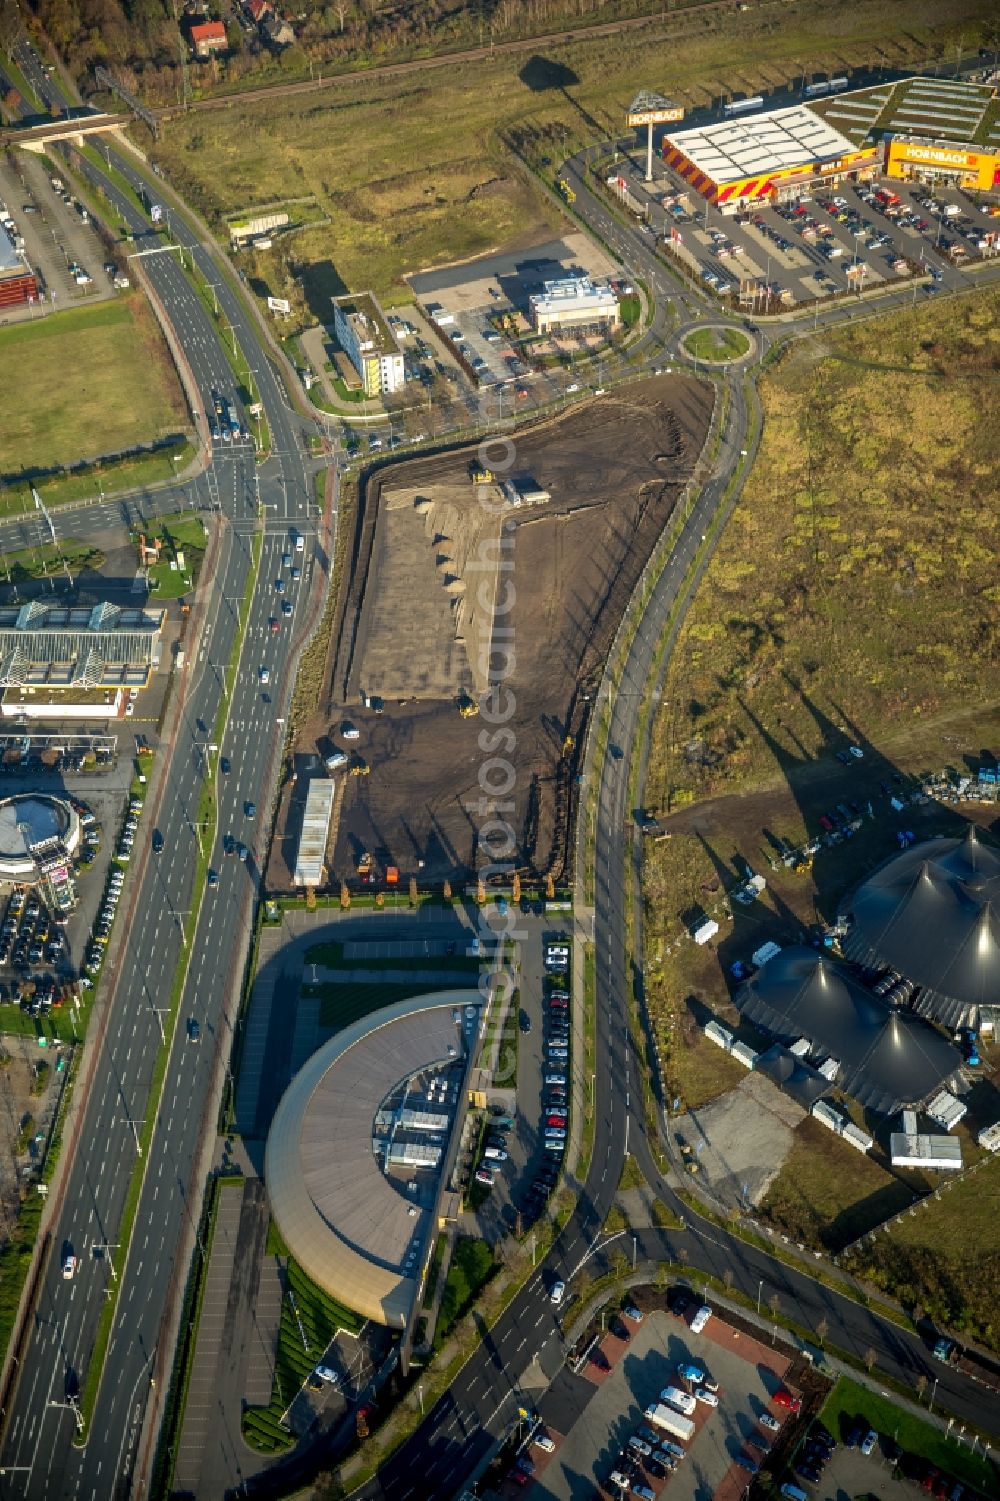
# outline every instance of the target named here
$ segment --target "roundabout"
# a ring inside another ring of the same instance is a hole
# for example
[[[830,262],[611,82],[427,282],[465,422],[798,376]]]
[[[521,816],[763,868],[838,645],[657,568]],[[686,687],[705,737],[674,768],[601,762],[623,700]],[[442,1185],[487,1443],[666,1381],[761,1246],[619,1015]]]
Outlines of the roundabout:
[[[755,343],[752,337],[731,325],[709,324],[696,326],[680,340],[680,351],[685,357],[695,362],[723,365],[739,363],[754,355]]]

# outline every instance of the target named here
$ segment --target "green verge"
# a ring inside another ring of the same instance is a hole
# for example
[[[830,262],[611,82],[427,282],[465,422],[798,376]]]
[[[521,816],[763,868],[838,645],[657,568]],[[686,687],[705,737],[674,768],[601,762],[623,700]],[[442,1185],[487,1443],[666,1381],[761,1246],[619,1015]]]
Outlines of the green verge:
[[[846,1418],[849,1428],[854,1417],[862,1418],[866,1426],[897,1440],[904,1450],[924,1458],[948,1475],[976,1488],[985,1496],[996,1495],[1000,1477],[994,1464],[921,1418],[898,1406],[879,1394],[847,1377],[840,1377],[820,1414],[820,1419],[836,1439],[841,1435],[841,1418]]]
[[[287,1288],[282,1307],[271,1401],[266,1407],[247,1408],[243,1413],[242,1426],[243,1437],[250,1446],[262,1453],[277,1453],[292,1446],[295,1437],[280,1422],[296,1395],[339,1331],[357,1336],[365,1326],[363,1319],[319,1289],[292,1259],[287,1263]]]
[[[97,572],[103,565],[106,556],[95,546],[72,539],[67,539],[56,544],[46,544],[33,548],[3,554],[0,558],[6,580],[15,584],[30,580],[56,576],[68,570],[73,577],[84,571]]]
[[[157,1123],[158,1109],[187,978],[189,959],[204,896],[209,856],[202,847],[197,860],[192,884],[190,909],[184,921],[182,953],[175,972],[164,1027],[164,1037],[154,1067],[140,1139],[140,1150],[133,1169],[118,1232],[119,1252],[123,1266],[126,1259],[145,1177],[145,1169]],[[79,1447],[86,1443],[92,1411],[102,1377],[121,1283],[115,1280],[103,1308],[85,1383],[80,1397],[80,1408],[83,1424],[74,1441]],[[238,628],[233,648],[233,658],[238,661],[258,572],[263,543],[262,535],[258,530],[252,540],[251,565],[240,606]],[[202,808],[214,808],[214,794],[207,776],[199,803],[199,823]],[[224,692],[217,719],[217,734],[224,726],[231,697],[231,689]]]
[[[178,474],[195,456],[196,450],[189,438],[178,437],[166,441],[153,451],[124,456],[119,459],[73,467],[60,474],[34,478],[32,483],[46,506],[50,509],[82,501],[98,501],[140,488],[175,482]],[[12,518],[35,513],[29,485],[8,485],[0,499],[0,518]]]

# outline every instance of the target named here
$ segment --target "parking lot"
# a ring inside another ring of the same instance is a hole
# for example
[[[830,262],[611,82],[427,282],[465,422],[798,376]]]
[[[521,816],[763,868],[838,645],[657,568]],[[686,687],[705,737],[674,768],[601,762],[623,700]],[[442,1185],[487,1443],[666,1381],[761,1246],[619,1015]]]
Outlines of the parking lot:
[[[533,1482],[523,1493],[537,1501],[588,1501],[596,1494],[617,1501],[630,1492],[611,1480],[612,1472],[624,1478],[635,1496],[637,1484],[672,1501],[736,1501],[779,1436],[787,1415],[773,1399],[780,1392],[789,1361],[781,1353],[713,1317],[699,1335],[692,1332],[688,1320],[654,1309],[639,1323],[612,1313],[608,1320],[609,1331],[599,1342],[597,1360],[589,1358],[578,1377],[566,1376],[541,1399],[539,1410],[546,1430],[555,1442],[555,1452],[537,1464]],[[690,1392],[694,1387],[678,1368],[696,1366],[710,1384],[718,1383],[717,1407],[697,1400],[692,1417],[696,1432],[686,1444],[651,1426],[644,1413],[668,1386]],[[665,1460],[657,1460],[652,1441],[657,1440]],[[674,1447],[665,1451],[664,1438]]]
[[[494,1125],[483,1138],[485,1152],[504,1151],[505,1158],[485,1157],[475,1166],[490,1173],[493,1185],[475,1215],[478,1234],[491,1243],[519,1228],[522,1232],[541,1216],[561,1171],[569,1124],[570,1079],[570,945],[548,920],[523,914],[518,922],[520,970],[518,976],[519,1000],[509,1027],[518,1029],[516,1103],[509,1118],[513,1125]]]
[[[42,306],[63,306],[82,300],[102,300],[114,294],[113,273],[106,249],[83,205],[77,202],[65,177],[55,174],[64,187],[57,192],[44,162],[30,152],[17,153],[12,166],[8,161],[0,165],[0,197],[6,204],[24,241],[24,251],[45,293]],[[4,316],[32,316],[32,310],[7,309]]]
[[[759,290],[743,304],[750,311],[774,313],[827,297],[870,290],[930,275],[930,287],[962,285],[961,269],[992,259],[1000,252],[1000,220],[959,189],[878,177],[868,182],[845,182],[793,197],[786,203],[762,203],[725,215],[694,193],[680,177],[658,162],[653,184],[647,189],[636,166],[626,166],[623,173],[635,200],[649,204],[649,222],[665,254],[680,261],[693,276],[720,297],[738,299],[741,283],[756,282]]]

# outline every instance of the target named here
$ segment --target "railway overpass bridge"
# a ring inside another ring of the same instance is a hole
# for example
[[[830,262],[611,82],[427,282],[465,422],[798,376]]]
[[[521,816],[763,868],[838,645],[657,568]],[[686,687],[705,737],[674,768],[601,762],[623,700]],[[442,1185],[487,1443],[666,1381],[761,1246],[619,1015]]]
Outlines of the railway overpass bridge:
[[[0,131],[0,149],[14,147],[43,154],[51,144],[68,139],[81,146],[86,136],[121,130],[129,123],[128,115],[100,112],[82,112],[31,125],[9,127]]]

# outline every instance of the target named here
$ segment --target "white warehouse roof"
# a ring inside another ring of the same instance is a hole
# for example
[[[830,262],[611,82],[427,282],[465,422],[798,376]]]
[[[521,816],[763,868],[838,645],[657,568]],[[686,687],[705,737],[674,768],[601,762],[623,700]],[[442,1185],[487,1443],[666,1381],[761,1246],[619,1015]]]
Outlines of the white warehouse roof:
[[[682,152],[701,172],[718,184],[797,167],[813,161],[835,161],[859,149],[852,141],[805,106],[794,107],[701,128],[695,128],[670,134],[665,138],[668,144]]]
[[[332,813],[335,790],[335,783],[331,780],[316,778],[311,781],[308,788],[302,828],[294,871],[294,882],[296,886],[317,886],[321,884],[326,847]]]

